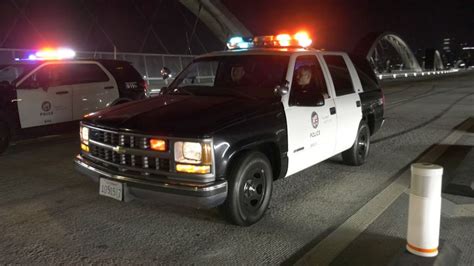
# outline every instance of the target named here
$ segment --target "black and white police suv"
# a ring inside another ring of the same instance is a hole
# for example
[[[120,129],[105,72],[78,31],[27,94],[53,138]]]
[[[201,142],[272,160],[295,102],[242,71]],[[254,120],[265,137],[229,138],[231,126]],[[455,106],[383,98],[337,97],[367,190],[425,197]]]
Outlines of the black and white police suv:
[[[104,108],[108,106],[144,98],[146,87],[145,81],[130,63],[124,61],[112,60],[41,60],[35,57],[34,60],[21,60],[13,63],[0,66],[0,89],[2,93],[0,97],[0,153],[6,149],[12,137],[19,138],[28,135],[34,136],[53,133],[55,129],[67,122],[81,120],[84,115]]]
[[[228,51],[210,53],[197,58],[180,73],[169,87],[163,89],[160,96],[111,108],[88,116],[81,123],[81,152],[75,159],[76,169],[99,183],[99,194],[125,201],[134,197],[153,198],[173,203],[204,207],[220,207],[230,222],[239,225],[250,225],[261,219],[269,205],[272,192],[272,183],[277,179],[287,177],[340,153],[347,164],[360,165],[366,161],[369,152],[370,138],[383,124],[384,100],[383,95],[372,70],[365,60],[352,60],[346,53],[321,51],[305,47],[312,43],[307,35],[300,33],[294,36],[285,35],[257,37],[251,39],[231,38]]]

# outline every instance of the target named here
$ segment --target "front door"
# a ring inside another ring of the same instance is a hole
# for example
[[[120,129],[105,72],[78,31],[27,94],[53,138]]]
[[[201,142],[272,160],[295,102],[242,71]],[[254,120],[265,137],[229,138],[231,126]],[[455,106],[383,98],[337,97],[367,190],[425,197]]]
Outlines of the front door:
[[[331,110],[335,108],[335,104],[332,94],[327,88],[327,82],[321,68],[320,63],[316,55],[299,55],[294,61],[294,65],[290,93],[288,98],[288,104],[285,111],[287,120],[288,134],[288,151],[289,163],[287,176],[293,174],[328,158],[334,155],[337,121],[336,115]]]
[[[17,100],[20,123],[22,128],[28,128],[38,126],[53,124],[70,121],[72,120],[72,86],[68,83],[66,70],[62,64],[46,64],[39,68],[20,84],[18,84],[17,93]]]

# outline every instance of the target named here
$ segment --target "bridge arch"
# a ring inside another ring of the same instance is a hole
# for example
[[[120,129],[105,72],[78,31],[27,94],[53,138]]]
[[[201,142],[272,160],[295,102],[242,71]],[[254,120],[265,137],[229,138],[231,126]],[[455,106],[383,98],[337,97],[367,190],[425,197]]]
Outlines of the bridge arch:
[[[375,32],[369,34],[360,41],[359,42],[354,50],[355,53],[361,56],[365,56],[369,61],[374,69],[376,73],[391,72],[392,68],[390,64],[390,60],[385,58],[383,54],[387,47],[387,43],[397,53],[401,60],[403,69],[405,71],[422,71],[422,69],[414,54],[405,41],[398,35],[392,32]]]

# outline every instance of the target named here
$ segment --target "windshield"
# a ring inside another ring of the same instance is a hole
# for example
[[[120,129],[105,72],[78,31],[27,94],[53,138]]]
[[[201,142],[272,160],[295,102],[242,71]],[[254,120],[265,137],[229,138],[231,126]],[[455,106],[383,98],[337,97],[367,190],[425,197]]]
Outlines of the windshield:
[[[169,87],[168,94],[182,94],[224,96],[240,96],[252,98],[263,98],[276,97],[273,91],[275,86],[280,84],[285,81],[286,74],[289,60],[289,56],[283,55],[239,55],[235,56],[230,56],[208,57],[196,60],[187,67],[176,79]]]
[[[19,65],[0,65],[0,82],[5,82],[11,83],[23,75],[32,68],[35,66],[26,64],[22,65],[18,64]]]

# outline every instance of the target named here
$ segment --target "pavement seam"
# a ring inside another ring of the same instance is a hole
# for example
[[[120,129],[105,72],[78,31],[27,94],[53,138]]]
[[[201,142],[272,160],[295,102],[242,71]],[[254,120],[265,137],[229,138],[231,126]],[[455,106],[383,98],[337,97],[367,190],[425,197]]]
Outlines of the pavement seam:
[[[295,265],[328,265],[353,241],[363,232],[401,195],[408,190],[410,179],[410,169],[408,169],[399,176],[399,177],[367,203],[341,225],[314,247],[295,263]],[[474,119],[471,118],[467,120],[443,140],[437,145],[432,148],[419,159],[418,162],[434,162],[448,149],[449,145],[455,144],[466,132],[474,123]]]

